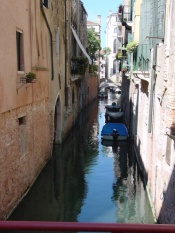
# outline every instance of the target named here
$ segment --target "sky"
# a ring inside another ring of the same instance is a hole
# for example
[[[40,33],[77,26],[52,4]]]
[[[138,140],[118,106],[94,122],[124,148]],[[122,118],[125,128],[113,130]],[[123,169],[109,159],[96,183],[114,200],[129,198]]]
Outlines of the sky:
[[[106,20],[108,15],[109,17],[109,13],[111,9],[112,13],[116,13],[118,10],[118,6],[124,1],[120,0],[82,0],[82,1],[87,12],[88,16],[87,20],[90,21],[97,22],[97,16],[100,15],[101,15],[101,44],[102,50],[105,46],[106,47],[105,43],[105,38]]]

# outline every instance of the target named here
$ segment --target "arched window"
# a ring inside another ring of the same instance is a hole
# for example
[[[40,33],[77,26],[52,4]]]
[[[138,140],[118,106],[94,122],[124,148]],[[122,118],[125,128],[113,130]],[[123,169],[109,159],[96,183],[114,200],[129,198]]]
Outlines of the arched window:
[[[116,38],[113,43],[113,53],[116,53],[117,49],[116,44],[117,46],[117,43]]]
[[[114,28],[114,33],[117,33],[117,27]]]

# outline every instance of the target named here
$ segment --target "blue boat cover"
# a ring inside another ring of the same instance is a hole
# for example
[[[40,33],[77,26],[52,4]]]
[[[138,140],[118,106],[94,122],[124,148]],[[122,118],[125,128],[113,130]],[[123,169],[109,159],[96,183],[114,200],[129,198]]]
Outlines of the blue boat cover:
[[[114,129],[115,129],[117,130],[119,135],[126,136],[128,136],[128,132],[126,126],[124,124],[120,123],[106,123],[103,127],[101,133],[101,135],[107,135],[112,134]]]

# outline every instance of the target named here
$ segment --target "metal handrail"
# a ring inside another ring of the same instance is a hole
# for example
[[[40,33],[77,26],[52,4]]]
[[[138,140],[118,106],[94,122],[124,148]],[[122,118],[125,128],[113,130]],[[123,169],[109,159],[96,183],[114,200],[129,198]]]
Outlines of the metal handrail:
[[[118,232],[122,233],[126,232],[130,233],[139,232],[147,232],[151,233],[152,232],[157,233],[155,232],[164,233],[162,232],[170,233],[175,232],[175,225],[163,224],[136,224],[114,223],[91,223],[69,222],[54,222],[32,221],[0,221],[0,230],[29,230],[34,231],[32,230],[45,231],[68,231],[95,232]]]

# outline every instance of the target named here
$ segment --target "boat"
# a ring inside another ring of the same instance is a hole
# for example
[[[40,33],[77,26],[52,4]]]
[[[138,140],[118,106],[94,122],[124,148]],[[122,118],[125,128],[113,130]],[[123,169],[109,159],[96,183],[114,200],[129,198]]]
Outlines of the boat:
[[[107,105],[105,106],[106,110],[113,112],[119,112],[121,109],[120,105],[119,107],[114,101],[111,105]]]
[[[105,92],[101,92],[98,94],[98,98],[105,99],[109,98],[108,97],[108,94]]]
[[[110,123],[106,123],[103,127],[101,133],[101,139],[104,140],[112,140],[114,141],[127,140],[129,136],[128,131],[126,127],[123,123],[114,123],[108,122]]]
[[[121,98],[121,91],[118,87],[116,90],[115,88],[115,95],[117,99]]]
[[[105,106],[106,110],[105,115],[105,120],[106,124],[108,122],[122,122],[123,120],[123,118],[124,112],[121,112],[121,107],[116,105],[115,101],[114,103],[113,101],[112,105],[107,105]]]
[[[122,121],[123,119],[123,114],[125,113],[121,112],[116,112],[106,111],[105,116],[106,123],[107,122],[118,122],[119,120]]]

